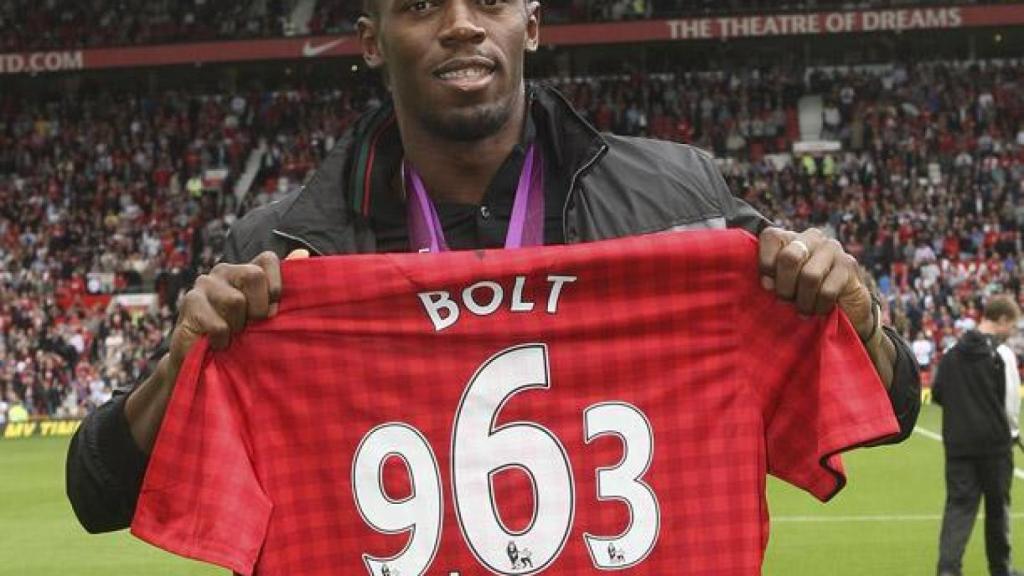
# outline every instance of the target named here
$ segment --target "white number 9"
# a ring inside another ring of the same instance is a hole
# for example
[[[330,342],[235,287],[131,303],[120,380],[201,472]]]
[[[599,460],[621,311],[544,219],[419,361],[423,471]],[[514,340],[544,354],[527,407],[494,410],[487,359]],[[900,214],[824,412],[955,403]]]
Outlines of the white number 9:
[[[392,534],[411,531],[408,543],[397,555],[387,558],[379,558],[364,553],[363,560],[371,575],[396,574],[407,576],[425,574],[437,553],[441,535],[442,517],[442,497],[440,476],[435,457],[426,439],[415,429],[401,423],[389,423],[377,427],[366,434],[357,449],[352,470],[352,484],[357,509],[366,523],[381,533]],[[403,500],[397,501],[390,499],[384,491],[382,472],[385,462],[392,456],[402,458],[410,475],[411,495]]]

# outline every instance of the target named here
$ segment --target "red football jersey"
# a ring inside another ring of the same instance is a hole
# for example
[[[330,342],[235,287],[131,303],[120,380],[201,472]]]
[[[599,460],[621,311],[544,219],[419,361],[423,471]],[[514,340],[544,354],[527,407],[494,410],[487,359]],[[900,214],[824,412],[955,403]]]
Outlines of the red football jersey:
[[[764,476],[769,472],[827,500],[845,484],[838,452],[898,432],[888,398],[854,330],[840,313],[809,319],[759,286],[756,238],[740,230],[660,234],[592,244],[503,251],[332,257],[284,263],[282,307],[274,319],[248,327],[221,353],[198,344],[182,369],[148,469],[132,528],[134,535],[173,552],[218,564],[243,574],[284,575],[369,574],[383,576],[508,574],[596,574],[608,569],[633,574],[758,575],[768,534]]]

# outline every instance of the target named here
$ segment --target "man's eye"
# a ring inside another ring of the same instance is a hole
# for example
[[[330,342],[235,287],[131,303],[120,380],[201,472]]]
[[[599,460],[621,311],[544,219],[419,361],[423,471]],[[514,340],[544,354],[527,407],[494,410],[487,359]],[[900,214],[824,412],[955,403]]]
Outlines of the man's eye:
[[[409,5],[409,10],[416,12],[421,12],[426,10],[431,6],[432,2],[425,0],[419,0]]]
[[[487,7],[493,7],[507,2],[507,0],[479,0],[479,3]]]

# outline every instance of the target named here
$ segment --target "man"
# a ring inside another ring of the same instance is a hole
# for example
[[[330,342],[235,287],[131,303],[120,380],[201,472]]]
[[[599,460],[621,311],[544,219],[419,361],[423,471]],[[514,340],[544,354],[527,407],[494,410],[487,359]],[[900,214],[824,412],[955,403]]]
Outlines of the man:
[[[124,528],[130,523],[146,463],[182,362],[193,343],[204,334],[220,350],[250,321],[274,315],[282,289],[278,258],[329,254],[503,247],[511,237],[534,238],[523,245],[577,243],[671,230],[733,226],[759,233],[763,287],[794,303],[806,314],[826,313],[838,303],[852,321],[889,392],[904,438],[912,429],[919,407],[919,379],[910,349],[891,329],[880,327],[879,310],[859,277],[856,261],[816,229],[799,234],[768,227],[767,220],[746,204],[733,198],[710,157],[692,148],[668,143],[598,134],[552,89],[523,82],[524,55],[539,47],[540,4],[523,0],[367,0],[358,26],[365,62],[382,73],[394,101],[364,116],[341,140],[306,187],[273,204],[256,210],[234,226],[226,243],[224,262],[199,279],[185,298],[167,351],[146,380],[90,416],[73,439],[68,458],[68,494],[81,523],[92,532]],[[519,182],[541,182],[544,210],[525,221],[512,215]]]
[[[943,440],[946,458],[945,469],[947,496],[940,537],[939,576],[957,576],[961,574],[962,558],[982,496],[985,501],[985,535],[989,572],[993,576],[1005,576],[1018,573],[1011,569],[1009,506],[1013,468],[1012,447],[1020,405],[1019,390],[1020,383],[1015,356],[1002,342],[1014,335],[1020,316],[1020,309],[1011,297],[997,296],[989,300],[977,330],[966,332],[957,344],[945,354],[940,362],[933,386],[933,399],[943,407]]]
[[[934,352],[935,347],[930,332],[919,331],[911,344],[912,350],[918,363],[918,366],[921,372],[925,372],[929,370]]]

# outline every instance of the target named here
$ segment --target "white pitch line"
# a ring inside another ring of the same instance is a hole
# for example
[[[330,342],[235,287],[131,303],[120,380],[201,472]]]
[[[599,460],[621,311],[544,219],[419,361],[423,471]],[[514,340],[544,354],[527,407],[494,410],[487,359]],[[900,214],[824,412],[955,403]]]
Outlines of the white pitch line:
[[[779,523],[841,523],[864,522],[937,522],[943,517],[938,514],[929,514],[927,515],[859,515],[837,516],[771,516],[772,524]],[[1013,519],[1024,519],[1024,512],[1009,515]],[[985,514],[978,514],[983,518]]]
[[[940,442],[942,441],[942,435],[921,427],[917,425],[913,431],[918,434],[927,438]],[[1024,470],[1014,467],[1014,475],[1017,479],[1024,480]]]
[[[933,432],[924,428],[918,426],[912,431],[925,437],[936,441],[941,442],[943,438],[942,438],[941,434]]]
[[[924,514],[920,515],[858,515],[836,516],[771,516],[772,524],[781,523],[860,523],[883,522],[937,522],[941,520],[942,516],[938,514]],[[919,426],[914,428],[914,433],[938,442],[942,442],[942,435]],[[1015,467],[1013,476],[1024,481],[1024,470]],[[1017,520],[1024,519],[1024,513],[1010,514],[1011,519]],[[984,513],[978,515],[983,518]]]

